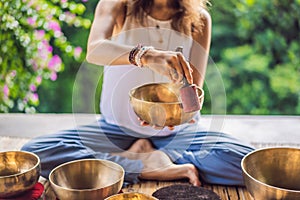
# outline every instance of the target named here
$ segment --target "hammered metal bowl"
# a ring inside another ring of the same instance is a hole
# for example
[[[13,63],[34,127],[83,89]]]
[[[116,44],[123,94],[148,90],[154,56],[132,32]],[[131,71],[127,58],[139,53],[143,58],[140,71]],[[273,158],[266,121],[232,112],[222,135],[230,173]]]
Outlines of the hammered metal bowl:
[[[259,149],[252,152],[247,155],[242,159],[241,164],[243,172],[244,180],[246,186],[251,195],[257,200],[271,199],[273,200],[277,199],[298,200],[300,199],[300,149],[296,148],[271,147],[269,148]]]
[[[107,198],[104,200],[158,200],[158,199],[152,196],[146,194],[134,192],[130,192],[126,193],[123,193],[114,195]]]
[[[4,152],[0,152],[0,198],[6,198],[20,195],[22,193],[34,187],[35,184],[37,183],[40,176],[40,160],[38,156],[32,153],[23,151],[8,151]]]
[[[102,200],[107,197],[118,193],[121,189],[123,184],[124,178],[125,173],[123,168],[119,165],[113,162],[105,160],[93,159],[84,159],[80,160],[73,161],[60,165],[52,170],[49,176],[49,180],[52,187],[57,197],[62,200]]]
[[[132,107],[134,111],[138,117],[152,125],[159,127],[170,126],[174,126],[186,123],[193,119],[193,118],[198,111],[186,113],[183,110],[182,104],[180,100],[180,89],[182,86],[181,84],[163,83],[154,83],[150,84],[147,84],[134,88],[129,92],[130,102]],[[204,98],[204,92],[201,88],[197,87],[197,92],[201,107],[202,107]]]

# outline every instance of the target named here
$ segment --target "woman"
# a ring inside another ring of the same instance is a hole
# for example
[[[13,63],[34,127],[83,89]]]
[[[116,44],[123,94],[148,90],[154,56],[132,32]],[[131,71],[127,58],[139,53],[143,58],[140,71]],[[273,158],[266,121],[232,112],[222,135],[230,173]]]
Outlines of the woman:
[[[169,82],[180,83],[185,75],[188,82],[203,86],[210,44],[211,26],[210,16],[205,9],[206,1],[202,0],[101,0],[97,6],[88,42],[87,62],[105,66],[100,107],[101,111],[101,118],[97,124],[80,127],[76,130],[63,131],[59,133],[34,139],[23,147],[23,150],[32,151],[40,156],[42,164],[42,175],[47,177],[51,169],[62,163],[73,160],[87,158],[107,159],[119,163],[126,170],[125,181],[131,183],[137,183],[140,179],[169,180],[187,178],[191,184],[198,186],[201,184],[200,179],[212,184],[243,185],[240,164],[242,157],[253,149],[249,146],[225,134],[216,132],[209,132],[200,126],[199,120],[200,114],[196,114],[194,123],[188,123],[174,127],[163,127],[157,128],[138,119],[129,104],[128,93],[131,88],[150,82]],[[179,46],[183,47],[183,53],[173,51]]]

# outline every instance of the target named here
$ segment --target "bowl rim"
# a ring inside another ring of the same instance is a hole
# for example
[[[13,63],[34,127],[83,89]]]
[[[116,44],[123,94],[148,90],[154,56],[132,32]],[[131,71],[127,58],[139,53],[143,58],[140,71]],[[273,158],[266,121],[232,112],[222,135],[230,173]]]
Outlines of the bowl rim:
[[[55,187],[72,192],[78,192],[78,191],[82,192],[86,192],[93,191],[101,189],[106,188],[123,180],[124,180],[125,171],[123,167],[120,165],[114,162],[107,160],[102,159],[98,159],[94,158],[96,159],[82,159],[70,161],[59,165],[53,169],[51,171],[49,175],[49,181],[52,186],[52,183]],[[52,179],[52,175],[54,172],[54,171],[63,166],[74,163],[78,162],[82,162],[84,161],[96,161],[109,163],[114,165],[120,168],[122,174],[121,178],[117,179],[116,181],[111,184],[99,188],[83,189],[75,189],[63,187],[59,185],[56,184]]]
[[[172,85],[173,83],[169,82],[158,82],[154,83],[148,83],[140,85],[134,87],[129,91],[129,95],[130,99],[133,98],[138,101],[146,103],[153,103],[166,105],[171,104],[181,104],[183,103],[179,101],[175,102],[177,101],[171,102],[155,102],[143,100],[137,98],[133,96],[133,92],[139,88],[141,87],[153,85]],[[200,87],[195,84],[193,84],[195,87],[201,91],[201,95],[197,97],[199,98],[197,99],[200,99],[204,97],[204,90]],[[174,85],[181,85],[179,84],[175,84],[175,82]]]
[[[108,197],[103,200],[109,200],[111,198],[121,196],[125,194],[139,194],[143,195],[147,197],[153,198],[153,200],[160,200],[155,197],[151,195],[140,192],[122,192],[124,193],[115,194]]]
[[[266,147],[257,149],[252,151],[242,158],[241,163],[242,172],[246,174],[251,180],[269,188],[274,189],[280,190],[285,192],[300,193],[300,190],[295,190],[282,188],[270,185],[262,182],[256,179],[252,176],[246,171],[244,166],[245,164],[245,160],[250,156],[258,152],[264,151],[267,150],[271,150],[275,149],[277,150],[282,149],[286,150],[290,149],[300,151],[300,148],[294,147],[288,147],[282,146],[280,147]]]
[[[25,170],[27,171],[20,172],[15,174],[4,176],[0,176],[0,179],[14,177],[22,175],[37,168],[40,164],[40,158],[34,153],[26,151],[20,150],[15,150],[11,151],[1,151],[0,154],[7,153],[22,153],[30,155],[36,158],[37,159],[37,163],[32,167],[28,169]]]

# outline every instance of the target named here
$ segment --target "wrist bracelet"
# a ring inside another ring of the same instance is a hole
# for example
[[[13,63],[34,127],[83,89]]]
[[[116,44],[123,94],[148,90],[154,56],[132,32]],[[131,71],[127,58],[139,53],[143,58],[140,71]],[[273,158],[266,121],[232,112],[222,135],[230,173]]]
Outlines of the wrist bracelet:
[[[139,44],[131,50],[129,54],[129,62],[134,65],[137,66],[137,64],[135,60],[135,57],[139,50],[142,46],[143,45]]]
[[[135,57],[135,61],[138,67],[143,67],[143,65],[141,61],[142,56],[149,50],[151,49],[155,49],[151,46],[142,46],[144,47],[140,48]]]
[[[129,54],[129,62],[134,65],[139,67],[143,67],[143,65],[141,61],[142,56],[149,50],[151,49],[155,49],[151,46],[144,46],[140,44],[139,44],[131,50]]]

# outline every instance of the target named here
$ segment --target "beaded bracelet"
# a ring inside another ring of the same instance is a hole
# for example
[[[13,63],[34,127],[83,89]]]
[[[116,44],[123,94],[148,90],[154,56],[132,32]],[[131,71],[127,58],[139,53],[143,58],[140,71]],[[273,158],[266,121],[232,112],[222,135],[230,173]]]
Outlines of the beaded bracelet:
[[[129,62],[132,64],[137,66],[137,64],[135,60],[135,57],[139,50],[142,46],[143,45],[139,44],[131,50],[129,54]]]
[[[140,44],[139,44],[131,50],[129,54],[129,59],[130,63],[139,67],[143,67],[143,65],[141,61],[142,56],[149,50],[151,49],[155,49],[151,46],[144,46]]]

